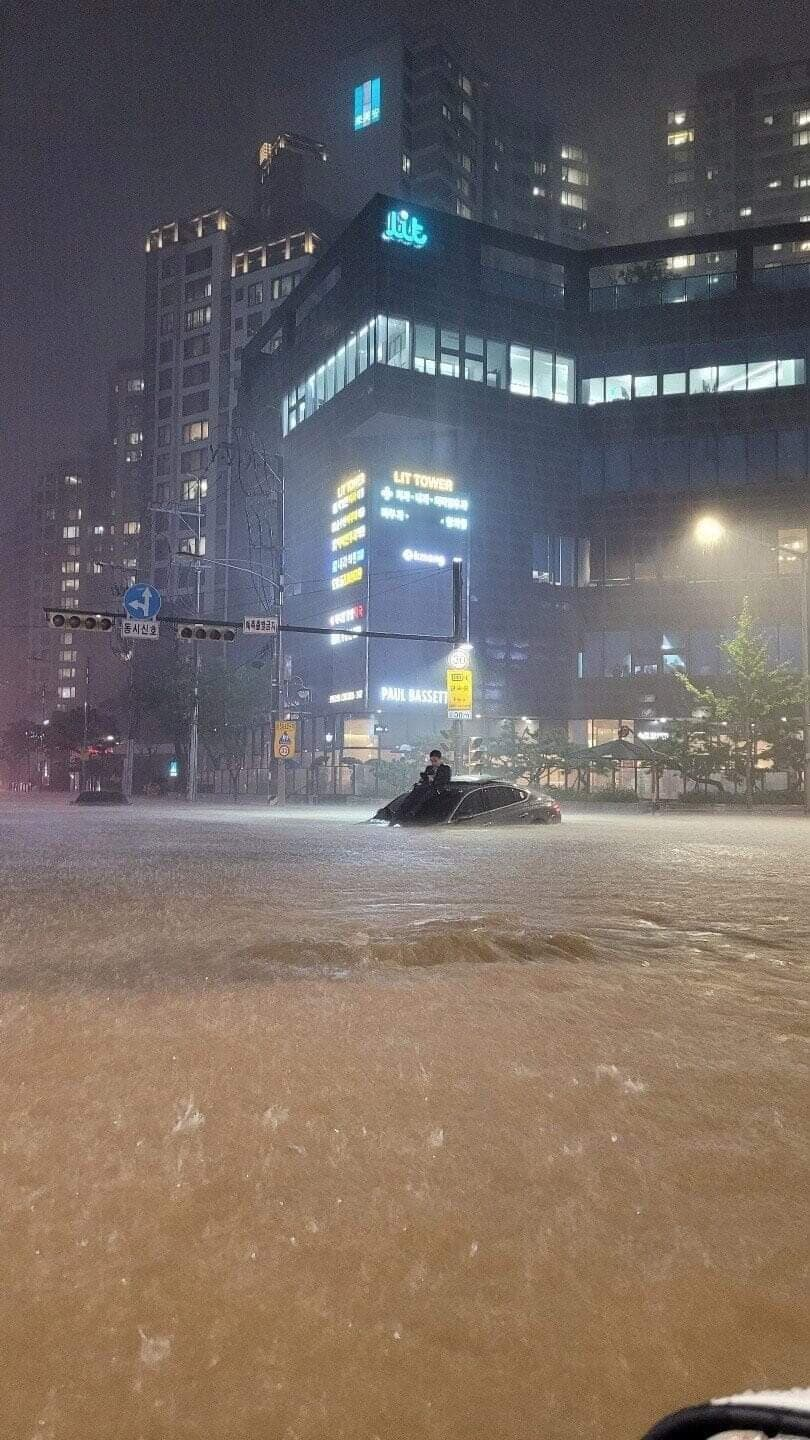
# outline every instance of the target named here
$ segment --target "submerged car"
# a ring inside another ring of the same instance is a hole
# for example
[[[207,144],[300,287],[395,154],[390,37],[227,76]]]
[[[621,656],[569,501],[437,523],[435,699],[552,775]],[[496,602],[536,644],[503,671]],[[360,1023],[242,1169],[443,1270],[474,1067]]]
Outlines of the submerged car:
[[[121,791],[109,790],[87,790],[80,793],[73,802],[75,805],[86,806],[113,805],[125,805],[130,803],[127,798]]]
[[[397,797],[379,810],[372,819],[372,823],[394,825],[483,825],[560,823],[562,817],[559,804],[551,797],[524,787],[495,780],[456,778],[447,787],[437,792],[428,789],[424,794],[412,791]]]

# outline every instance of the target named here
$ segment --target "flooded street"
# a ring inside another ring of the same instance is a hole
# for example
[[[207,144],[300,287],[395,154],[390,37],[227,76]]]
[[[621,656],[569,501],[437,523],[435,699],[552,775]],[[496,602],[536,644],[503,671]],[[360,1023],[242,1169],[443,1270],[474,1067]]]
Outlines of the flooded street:
[[[358,825],[356,813],[144,806],[102,813],[32,800],[0,803],[0,1139],[3,1173],[0,1417],[9,1440],[491,1440],[631,1440],[666,1409],[747,1386],[807,1382],[810,1141],[810,870],[802,818],[569,816],[563,826],[511,832],[395,832]]]

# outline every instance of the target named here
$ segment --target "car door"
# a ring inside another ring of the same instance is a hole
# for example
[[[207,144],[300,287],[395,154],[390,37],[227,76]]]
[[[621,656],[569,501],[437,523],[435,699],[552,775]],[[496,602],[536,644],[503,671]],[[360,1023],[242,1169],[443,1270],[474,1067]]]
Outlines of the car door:
[[[485,798],[485,789],[478,789],[470,792],[465,796],[452,816],[452,823],[462,825],[479,824],[486,818]]]
[[[485,797],[488,823],[499,824],[513,823],[520,818],[521,812],[518,807],[523,798],[523,794],[517,787],[506,785],[497,785],[489,787],[484,793]]]

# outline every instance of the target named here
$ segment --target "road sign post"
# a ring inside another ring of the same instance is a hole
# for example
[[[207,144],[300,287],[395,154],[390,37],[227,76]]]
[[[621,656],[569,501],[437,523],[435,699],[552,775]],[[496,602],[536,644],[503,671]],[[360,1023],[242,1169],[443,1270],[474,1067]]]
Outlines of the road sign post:
[[[279,619],[275,616],[245,616],[242,627],[244,635],[277,636],[279,628]]]
[[[125,593],[122,602],[126,617],[131,621],[150,621],[155,619],[161,609],[162,599],[160,591],[155,587],[149,584],[140,582],[129,586]]]
[[[122,640],[142,639],[149,640],[158,640],[160,636],[160,626],[158,621],[123,618],[120,622],[120,633]]]

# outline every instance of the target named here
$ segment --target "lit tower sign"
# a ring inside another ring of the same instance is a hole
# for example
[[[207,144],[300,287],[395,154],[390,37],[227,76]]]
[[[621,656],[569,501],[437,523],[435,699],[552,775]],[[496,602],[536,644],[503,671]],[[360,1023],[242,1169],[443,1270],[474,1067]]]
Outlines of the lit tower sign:
[[[428,242],[428,235],[420,220],[406,209],[391,209],[386,216],[386,223],[380,237],[387,242],[392,242],[416,250],[424,249]]]

